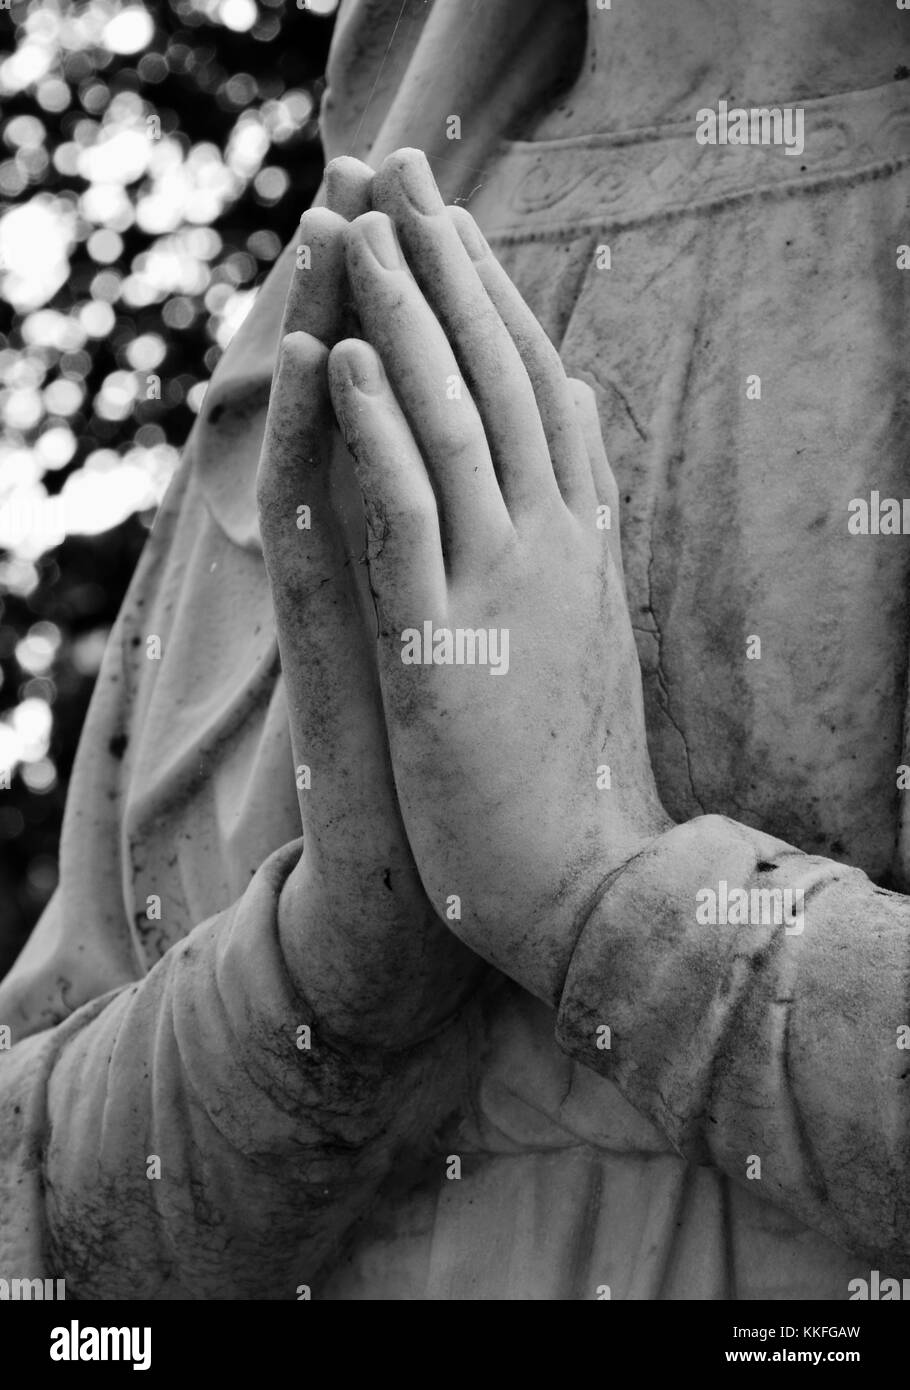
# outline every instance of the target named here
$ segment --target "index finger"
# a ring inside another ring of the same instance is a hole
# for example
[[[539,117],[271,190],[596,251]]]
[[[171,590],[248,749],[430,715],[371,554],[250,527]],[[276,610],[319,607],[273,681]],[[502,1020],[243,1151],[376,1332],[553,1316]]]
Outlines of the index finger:
[[[296,332],[304,332],[331,348],[343,335],[344,309],[347,300],[345,264],[345,218],[325,207],[315,207],[307,210],[300,219],[294,251],[295,260],[287,293],[279,341]]]

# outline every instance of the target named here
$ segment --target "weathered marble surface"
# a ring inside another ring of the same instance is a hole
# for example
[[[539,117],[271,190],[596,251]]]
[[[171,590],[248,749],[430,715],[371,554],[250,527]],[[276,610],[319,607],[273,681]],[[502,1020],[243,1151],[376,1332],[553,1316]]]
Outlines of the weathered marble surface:
[[[573,372],[594,385],[619,487],[630,604],[640,643],[654,767],[667,806],[678,820],[717,812],[906,887],[910,846],[893,775],[906,746],[907,538],[846,538],[847,502],[874,487],[898,497],[906,490],[908,281],[895,270],[895,246],[907,237],[909,83],[821,99],[807,90],[807,158],[748,148],[695,152],[670,101],[659,130],[612,134],[591,78],[535,131],[549,138],[496,146],[577,41],[554,6],[481,8],[470,40],[459,3],[411,4],[365,119],[362,110],[400,5],[386,2],[347,5],[335,46],[326,127],[327,151],[379,155],[406,142],[427,147],[450,197],[477,190],[471,206]],[[105,662],[78,759],[62,845],[61,886],[23,958],[0,987],[0,1019],[13,1023],[17,1047],[0,1057],[3,1270],[36,1276],[64,1264],[82,1292],[294,1296],[294,1250],[249,1240],[246,1276],[226,1261],[226,1237],[278,1225],[295,1192],[285,1164],[249,1175],[235,1156],[295,1125],[289,1078],[262,1080],[242,1028],[259,1000],[281,1001],[281,981],[267,949],[275,883],[299,823],[270,604],[257,541],[252,484],[288,269],[287,252],[219,368],[186,458],[137,574]],[[673,913],[691,859],[711,877],[744,875],[761,836],[698,820],[655,866],[664,910],[655,910],[653,865],[632,876],[582,942],[559,1034],[565,1047],[595,1066],[586,1019],[619,1008],[641,1054],[616,1058],[618,1087],[557,1047],[552,1014],[504,980],[480,999],[439,1073],[458,1078],[463,1102],[428,1154],[389,1177],[317,1297],[589,1297],[606,1282],[618,1297],[843,1297],[868,1255],[907,1256],[906,1120],[893,1037],[905,1011],[907,901],[829,863],[813,938],[791,986],[763,956],[751,971],[686,950]],[[157,1214],[148,1210],[143,1162],[154,1141],[169,1148],[181,1177]],[[79,1185],[114,1212],[105,1234],[71,1214]],[[778,1156],[765,1185],[734,1182],[755,1142]],[[175,1251],[173,1231],[193,1233],[192,1202],[212,1204],[209,1242]],[[454,157],[442,132],[449,112],[462,111],[466,136]],[[164,634],[166,658],[152,673],[141,648],[148,631]],[[39,1174],[48,1134],[58,1190],[44,1203]],[[148,922],[142,905],[168,885],[163,922]],[[460,1184],[441,1179],[448,1152],[466,1156]],[[615,269],[596,273],[591,252],[608,241]],[[763,634],[762,662],[743,660],[747,634]],[[763,402],[745,401],[745,375],[762,374]],[[231,971],[241,962],[256,980],[252,1002]],[[688,973],[696,1010],[680,1004],[678,981]],[[777,87],[741,93],[752,101],[787,98]],[[862,1252],[847,1256],[806,1222]]]

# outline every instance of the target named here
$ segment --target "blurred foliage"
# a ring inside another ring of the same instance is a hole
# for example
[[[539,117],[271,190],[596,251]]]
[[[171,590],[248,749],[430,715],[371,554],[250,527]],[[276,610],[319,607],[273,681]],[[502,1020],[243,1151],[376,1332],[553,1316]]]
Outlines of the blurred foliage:
[[[6,969],[55,888],[60,825],[74,753],[105,643],[142,545],[218,358],[318,185],[321,169],[316,117],[335,0],[173,0],[152,7],[98,0],[83,4],[16,0],[0,13],[0,474],[0,976]]]

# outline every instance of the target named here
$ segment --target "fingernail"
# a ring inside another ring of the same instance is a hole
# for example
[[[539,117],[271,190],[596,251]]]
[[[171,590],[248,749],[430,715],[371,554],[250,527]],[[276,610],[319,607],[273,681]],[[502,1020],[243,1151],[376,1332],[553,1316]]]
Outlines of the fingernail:
[[[377,359],[363,344],[348,346],[345,361],[346,372],[351,382],[356,389],[367,394],[377,394],[382,386],[382,378]]]
[[[459,236],[472,261],[479,262],[485,259],[489,253],[489,246],[470,214],[453,219]]]
[[[388,218],[381,214],[371,213],[359,220],[357,224],[368,247],[377,261],[385,270],[398,270],[404,263],[393,227]]]
[[[399,175],[400,185],[406,199],[417,212],[424,214],[431,214],[442,210],[444,205],[428,162],[423,154],[419,154],[411,158],[400,168]]]

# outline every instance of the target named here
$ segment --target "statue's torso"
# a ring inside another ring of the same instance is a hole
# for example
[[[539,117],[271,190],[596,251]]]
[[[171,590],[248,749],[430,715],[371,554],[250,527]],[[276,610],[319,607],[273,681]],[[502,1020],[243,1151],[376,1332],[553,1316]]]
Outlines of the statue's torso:
[[[906,759],[909,537],[902,535],[850,535],[847,528],[853,498],[902,498],[907,492],[909,275],[897,268],[910,184],[910,81],[805,105],[805,149],[795,158],[779,147],[697,146],[690,123],[645,132],[506,144],[471,206],[504,263],[560,349],[567,370],[588,380],[597,390],[606,447],[620,486],[623,551],[632,619],[639,644],[653,763],[666,806],[677,819],[713,810],[747,822],[811,851],[847,860],[884,882],[907,883],[909,854],[897,774]]]

